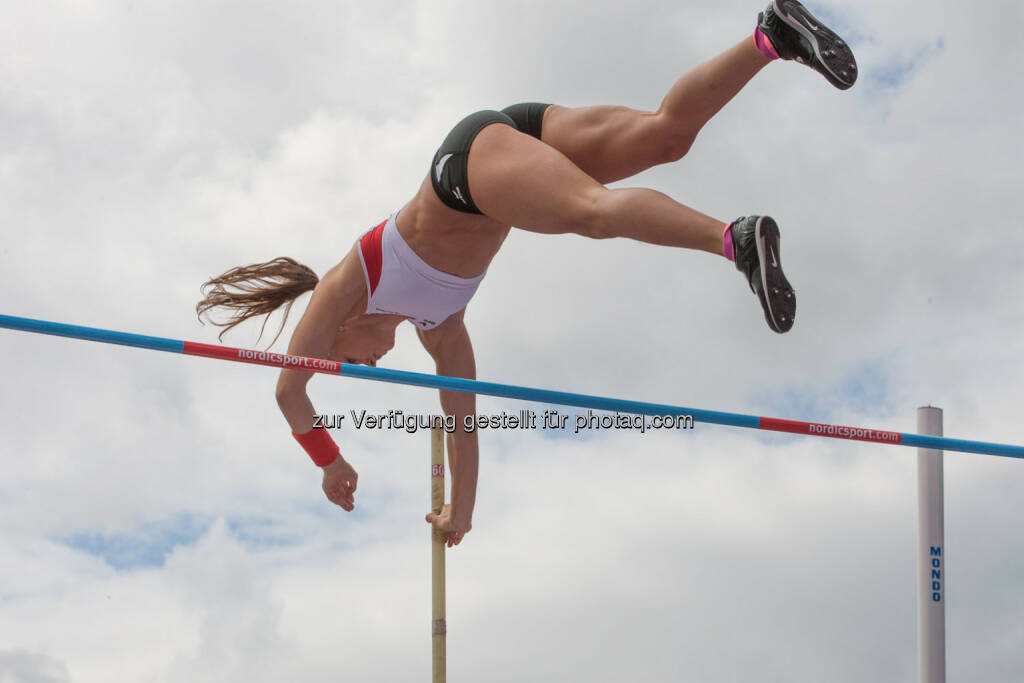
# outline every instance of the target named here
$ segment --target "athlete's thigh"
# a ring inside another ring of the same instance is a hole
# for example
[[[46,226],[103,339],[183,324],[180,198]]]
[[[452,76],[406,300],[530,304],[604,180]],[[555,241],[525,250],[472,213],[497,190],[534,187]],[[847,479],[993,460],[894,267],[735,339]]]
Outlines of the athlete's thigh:
[[[659,135],[661,121],[657,114],[618,106],[600,106],[574,107],[550,106],[543,119],[542,140],[564,154],[586,173],[602,183],[610,183],[630,177],[652,166],[668,160],[663,144],[664,136]]]
[[[537,232],[550,233],[579,232],[594,202],[606,189],[569,160],[566,156],[549,145],[506,125],[490,125],[479,133],[472,145],[468,161],[469,184],[474,202],[484,214],[507,225]]]

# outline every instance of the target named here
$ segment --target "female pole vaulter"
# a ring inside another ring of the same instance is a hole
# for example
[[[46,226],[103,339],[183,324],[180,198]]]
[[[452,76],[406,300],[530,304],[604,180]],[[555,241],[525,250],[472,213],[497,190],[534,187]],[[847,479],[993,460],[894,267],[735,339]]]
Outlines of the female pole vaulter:
[[[441,375],[476,379],[474,353],[463,318],[465,308],[512,227],[544,234],[573,233],[595,239],[624,237],[662,246],[702,250],[732,260],[758,299],[770,329],[783,334],[794,324],[795,295],[782,270],[779,227],[770,216],[745,216],[725,224],[649,188],[609,189],[605,184],[628,178],[653,166],[682,159],[703,126],[763,68],[775,59],[794,60],[817,70],[836,88],[849,89],[858,77],[854,56],[844,41],[794,0],[774,0],[759,16],[753,35],[686,73],[671,87],[655,113],[618,106],[567,107],[536,103],[517,104],[500,111],[479,111],[461,120],[441,144],[417,193],[398,211],[363,235],[338,264],[319,279],[312,270],[288,258],[232,269],[204,284],[198,315],[223,306],[232,312],[224,331],[249,318],[270,313],[312,289],[312,298],[290,341],[288,353],[372,365],[393,347],[396,326],[409,319]],[[312,373],[284,368],[277,384],[276,399],[296,439],[323,471],[323,489],[329,500],[351,512],[358,476],[325,429],[312,429],[315,411],[305,389]],[[444,533],[449,547],[459,544],[472,527],[478,469],[478,435],[459,429],[449,437],[449,461],[453,479],[452,504],[426,518]],[[476,412],[475,394],[440,391],[442,410],[461,419]]]

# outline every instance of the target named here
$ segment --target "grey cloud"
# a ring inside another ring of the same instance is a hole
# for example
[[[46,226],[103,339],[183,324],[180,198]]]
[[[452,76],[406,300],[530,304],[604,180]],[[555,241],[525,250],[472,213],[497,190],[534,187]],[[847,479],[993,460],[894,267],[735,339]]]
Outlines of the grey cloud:
[[[7,681],[11,683],[69,683],[70,679],[65,664],[48,656],[19,649],[0,651],[0,680]]]

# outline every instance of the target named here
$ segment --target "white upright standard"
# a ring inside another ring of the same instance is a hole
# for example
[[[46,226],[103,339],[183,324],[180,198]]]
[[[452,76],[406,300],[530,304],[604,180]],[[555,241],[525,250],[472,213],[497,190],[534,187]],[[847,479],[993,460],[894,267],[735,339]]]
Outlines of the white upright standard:
[[[943,451],[918,448],[918,564],[919,578],[918,621],[919,683],[945,683],[946,658],[945,652],[946,553],[944,547],[943,468]],[[928,406],[917,409],[917,432],[922,435],[943,436],[943,414],[941,409]]]

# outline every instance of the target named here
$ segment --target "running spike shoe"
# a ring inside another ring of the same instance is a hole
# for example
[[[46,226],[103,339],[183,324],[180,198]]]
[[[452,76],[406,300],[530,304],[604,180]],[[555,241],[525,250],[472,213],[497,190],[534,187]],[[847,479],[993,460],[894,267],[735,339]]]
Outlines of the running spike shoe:
[[[828,81],[841,90],[849,89],[855,83],[858,73],[856,61],[850,48],[841,38],[812,15],[801,3],[794,0],[774,0],[758,17],[758,25],[782,59],[793,60],[811,67],[821,73]]]
[[[796,303],[795,293],[784,275],[781,264],[780,241],[780,232],[775,220],[767,216],[740,217],[730,225],[736,267],[746,276],[750,288],[758,297],[764,311],[765,319],[774,332],[784,333],[791,329],[794,322]]]

